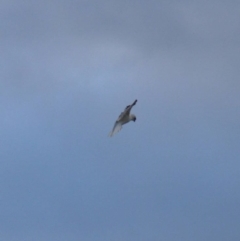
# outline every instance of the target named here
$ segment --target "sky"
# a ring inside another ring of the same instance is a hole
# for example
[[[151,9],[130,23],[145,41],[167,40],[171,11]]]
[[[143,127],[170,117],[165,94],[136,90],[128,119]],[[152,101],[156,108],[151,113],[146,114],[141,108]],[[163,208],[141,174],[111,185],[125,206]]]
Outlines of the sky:
[[[192,1],[160,0],[139,1],[111,0],[24,0],[2,0],[0,4],[0,155],[0,239],[6,241],[160,241],[200,241],[204,240],[219,241],[240,240],[240,97],[240,30],[240,2],[233,0]],[[132,103],[135,99],[139,100],[132,110],[138,121],[127,124],[114,138],[109,138],[108,134],[118,116],[128,104]]]

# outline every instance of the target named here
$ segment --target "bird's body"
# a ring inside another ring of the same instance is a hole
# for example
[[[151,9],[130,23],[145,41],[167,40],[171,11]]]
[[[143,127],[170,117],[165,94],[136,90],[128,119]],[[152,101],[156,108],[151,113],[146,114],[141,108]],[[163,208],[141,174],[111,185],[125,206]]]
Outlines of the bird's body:
[[[131,121],[136,121],[136,116],[134,114],[130,114],[130,112],[133,106],[136,104],[137,100],[136,99],[133,103],[133,104],[127,106],[125,109],[120,115],[115,123],[113,128],[111,132],[109,134],[110,137],[114,135],[116,133],[122,129],[122,125],[123,125]]]

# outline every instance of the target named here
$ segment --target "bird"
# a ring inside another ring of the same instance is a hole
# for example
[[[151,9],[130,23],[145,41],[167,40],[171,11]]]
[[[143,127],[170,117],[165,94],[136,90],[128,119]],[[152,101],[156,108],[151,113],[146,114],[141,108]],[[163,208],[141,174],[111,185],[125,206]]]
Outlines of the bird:
[[[130,114],[130,112],[133,106],[137,103],[137,99],[130,105],[126,106],[125,110],[120,114],[114,125],[112,130],[109,134],[109,137],[111,137],[122,129],[122,125],[123,125],[131,121],[133,121],[135,122],[137,118],[136,117],[134,114]]]

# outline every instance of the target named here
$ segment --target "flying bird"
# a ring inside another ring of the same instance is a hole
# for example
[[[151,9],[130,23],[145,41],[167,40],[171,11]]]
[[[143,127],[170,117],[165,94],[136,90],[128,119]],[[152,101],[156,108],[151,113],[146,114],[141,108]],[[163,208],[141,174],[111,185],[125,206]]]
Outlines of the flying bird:
[[[132,108],[137,102],[137,100],[136,100],[130,105],[128,105],[125,109],[120,115],[116,121],[112,130],[109,134],[110,138],[111,137],[122,129],[122,125],[123,125],[131,121],[136,121],[136,116],[134,114],[130,114],[130,112]]]

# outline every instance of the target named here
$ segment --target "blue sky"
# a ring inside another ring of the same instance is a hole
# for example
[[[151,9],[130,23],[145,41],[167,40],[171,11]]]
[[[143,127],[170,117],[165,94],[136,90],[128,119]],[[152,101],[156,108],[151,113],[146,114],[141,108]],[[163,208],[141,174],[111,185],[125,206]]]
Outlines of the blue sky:
[[[219,241],[240,240],[240,179],[239,175],[240,137],[240,84],[239,80],[240,68],[239,1],[233,1],[107,1],[78,1],[74,0],[50,1],[1,1],[0,10],[1,55],[0,60],[0,205],[0,239],[6,241],[66,241],[101,241],[105,240],[126,241],[162,240],[167,241],[200,241],[204,240]],[[123,108],[138,99],[132,111],[137,117],[137,121],[128,124],[113,138],[106,137]]]

